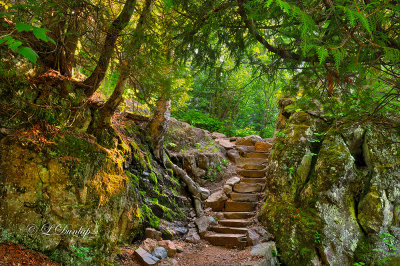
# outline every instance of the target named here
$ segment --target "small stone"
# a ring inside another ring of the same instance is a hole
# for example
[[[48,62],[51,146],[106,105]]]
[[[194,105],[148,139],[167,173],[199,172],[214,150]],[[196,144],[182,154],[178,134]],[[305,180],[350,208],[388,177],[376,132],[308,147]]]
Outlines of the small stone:
[[[212,211],[222,211],[224,207],[225,203],[226,200],[228,199],[223,190],[221,190],[223,189],[219,190],[210,195],[210,196],[205,202],[205,207],[210,207],[214,210]]]
[[[249,229],[248,232],[247,239],[248,243],[250,246],[254,246],[260,243],[260,235],[259,235],[255,232],[253,230]]]
[[[200,235],[201,236],[202,236],[206,233],[208,228],[209,228],[210,224],[210,220],[208,216],[203,216],[199,218],[198,217],[195,221],[196,226],[197,224],[198,231]]]
[[[224,219],[224,214],[222,212],[218,212],[217,214],[216,212],[216,218],[217,220],[221,220]]]
[[[224,185],[224,190],[225,194],[230,195],[232,192],[232,186],[228,185]]]
[[[181,226],[177,227],[174,228],[176,232],[180,235],[183,235],[187,233],[188,231],[188,229],[184,227],[179,227]]]
[[[164,247],[167,251],[168,258],[169,257],[174,257],[176,255],[177,251],[177,249],[175,245],[172,241],[168,240],[163,240],[158,242],[159,246]]]
[[[201,187],[199,188],[201,196],[201,197],[203,200],[207,199],[210,195],[211,194],[210,190],[209,190],[205,188]]]
[[[194,223],[190,223],[189,225],[188,223],[188,228],[195,228],[195,224]]]
[[[180,253],[184,252],[184,248],[181,246],[176,246],[177,252]]]
[[[154,251],[153,250],[157,247],[157,241],[153,239],[149,238],[146,238],[142,243],[140,246],[145,250],[150,253]]]
[[[148,238],[154,239],[160,241],[162,237],[162,233],[158,231],[153,228],[146,228],[145,231],[145,237]]]
[[[137,249],[136,249],[134,253],[139,260],[145,265],[155,265],[158,263],[159,259],[156,257],[155,257],[142,248],[140,247]]]
[[[200,242],[200,237],[197,232],[196,229],[192,228],[191,228],[188,233],[185,239],[185,241],[186,241],[190,243],[195,243],[195,244]]]
[[[154,256],[162,260],[163,259],[167,257],[168,256],[167,254],[167,250],[163,247],[156,247],[152,254]]]
[[[213,139],[226,138],[226,135],[222,134],[223,133],[213,132],[211,135],[211,136]]]
[[[266,230],[261,226],[259,226],[251,229],[255,231],[255,232],[261,236],[261,237],[260,241],[263,242],[274,240],[274,236]]]
[[[253,145],[257,142],[261,142],[262,140],[263,139],[259,136],[257,135],[252,135],[242,138],[238,138],[236,141],[236,145],[242,145],[251,146]]]
[[[235,184],[239,183],[241,179],[240,178],[240,177],[235,176],[227,180],[225,184],[230,186],[234,186]]]
[[[213,218],[215,217],[210,216],[209,219],[210,224],[217,224],[217,221]]]
[[[240,158],[240,155],[238,151],[233,149],[231,149],[227,151],[227,155],[230,160],[234,162],[236,161],[236,159]]]
[[[216,142],[220,145],[227,150],[232,149],[235,147],[235,144],[231,142],[230,141],[229,139],[219,138],[214,140],[216,141],[214,142]]]

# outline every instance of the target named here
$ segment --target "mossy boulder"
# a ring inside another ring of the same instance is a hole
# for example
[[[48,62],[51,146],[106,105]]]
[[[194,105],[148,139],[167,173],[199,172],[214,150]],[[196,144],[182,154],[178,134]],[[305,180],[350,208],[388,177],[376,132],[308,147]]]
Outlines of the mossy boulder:
[[[314,115],[304,112],[286,113],[285,118],[280,124],[280,131],[276,133],[267,176],[266,201],[259,218],[268,229],[274,233],[282,263],[289,265],[310,265],[314,264],[343,265],[351,265],[357,261],[372,265],[386,257],[399,257],[400,243],[400,235],[396,229],[399,225],[396,210],[400,200],[400,145],[397,140],[400,136],[393,126],[383,127],[372,122],[361,125],[344,124],[338,127]],[[387,239],[390,234],[390,246]]]

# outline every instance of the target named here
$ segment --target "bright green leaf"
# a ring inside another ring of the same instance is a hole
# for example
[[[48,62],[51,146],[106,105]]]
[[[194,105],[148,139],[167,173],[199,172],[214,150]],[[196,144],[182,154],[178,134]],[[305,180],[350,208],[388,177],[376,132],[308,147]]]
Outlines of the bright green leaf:
[[[38,62],[37,61],[38,56],[37,53],[30,48],[28,47],[20,47],[16,52],[20,54],[29,60],[34,63]]]
[[[19,22],[17,23],[16,24],[16,28],[18,32],[29,31],[34,27],[30,25],[23,23]]]

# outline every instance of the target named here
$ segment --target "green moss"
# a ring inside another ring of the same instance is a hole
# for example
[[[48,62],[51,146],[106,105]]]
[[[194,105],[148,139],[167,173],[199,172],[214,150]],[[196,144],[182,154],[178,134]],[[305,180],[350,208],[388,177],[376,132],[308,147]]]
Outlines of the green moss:
[[[140,180],[138,176],[135,175],[128,170],[126,170],[125,173],[127,175],[131,182],[132,186],[134,186],[136,189],[139,185],[139,180]]]
[[[158,184],[158,180],[156,174],[153,172],[151,172],[149,177],[152,182],[156,185]]]
[[[153,212],[150,207],[149,207],[145,204],[143,204],[142,207],[142,212],[147,219],[148,222],[150,226],[156,229],[160,229],[159,228],[160,221],[158,217],[153,214]]]

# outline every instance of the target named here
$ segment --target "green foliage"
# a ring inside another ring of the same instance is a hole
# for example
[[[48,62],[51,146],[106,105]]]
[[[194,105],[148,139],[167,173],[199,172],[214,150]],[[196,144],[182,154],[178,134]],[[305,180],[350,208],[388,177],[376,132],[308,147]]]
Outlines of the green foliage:
[[[221,122],[214,118],[213,118],[208,114],[206,114],[196,110],[188,110],[190,111],[183,112],[176,115],[177,118],[189,123],[194,126],[202,128],[208,130],[212,132],[216,131],[220,131],[222,126]]]
[[[89,252],[89,248],[87,247],[76,247],[73,245],[70,246],[74,253],[78,258],[81,258],[88,262],[92,261],[92,256],[91,258],[88,254]]]
[[[143,204],[142,207],[142,212],[147,219],[148,222],[150,226],[156,229],[160,229],[159,228],[160,221],[158,217],[153,214],[153,212],[150,207],[149,207],[145,204]]]

